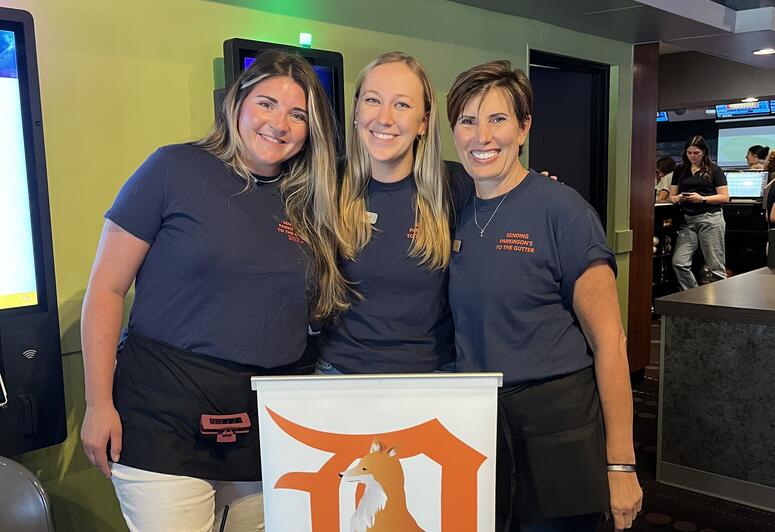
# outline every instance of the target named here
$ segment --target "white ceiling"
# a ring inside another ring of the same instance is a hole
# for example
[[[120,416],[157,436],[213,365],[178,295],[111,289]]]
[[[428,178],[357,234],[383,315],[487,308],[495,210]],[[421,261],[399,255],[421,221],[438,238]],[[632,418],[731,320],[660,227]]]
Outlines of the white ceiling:
[[[753,56],[753,50],[770,47],[775,48],[775,0],[542,0],[538,2],[522,0],[451,0],[467,5],[535,20],[581,32],[635,44],[654,42],[666,43],[659,50],[663,53],[691,50],[717,56],[763,68],[775,69],[775,56]]]

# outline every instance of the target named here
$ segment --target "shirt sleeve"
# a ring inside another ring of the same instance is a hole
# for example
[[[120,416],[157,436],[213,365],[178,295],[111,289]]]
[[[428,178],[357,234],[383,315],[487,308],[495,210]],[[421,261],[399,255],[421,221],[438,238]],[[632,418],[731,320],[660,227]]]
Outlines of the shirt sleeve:
[[[558,250],[562,275],[560,290],[563,298],[572,304],[575,282],[595,260],[605,260],[609,265],[616,276],[618,272],[615,257],[612,251],[608,246],[602,226],[597,214],[591,207],[587,206],[569,225],[564,235],[558,243]]]
[[[712,180],[715,187],[727,186],[727,181],[726,176],[722,170],[718,166],[714,166],[712,170]]]
[[[680,178],[682,174],[683,168],[683,166],[678,166],[674,171],[672,174],[672,177],[670,185],[673,186],[679,186]]]
[[[672,173],[671,175],[667,175],[662,178],[655,188],[656,192],[663,190],[669,191],[671,185]]]
[[[149,243],[153,243],[161,227],[163,216],[165,186],[167,179],[167,167],[164,152],[160,149],[151,155],[134,173],[123,186],[109,210],[105,213],[105,217],[133,235]]]

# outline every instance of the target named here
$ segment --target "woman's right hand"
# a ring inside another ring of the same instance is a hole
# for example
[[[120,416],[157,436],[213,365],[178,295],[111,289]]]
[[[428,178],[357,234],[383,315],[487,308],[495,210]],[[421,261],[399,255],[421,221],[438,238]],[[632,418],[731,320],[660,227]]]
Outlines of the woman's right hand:
[[[119,415],[113,404],[106,406],[87,406],[81,430],[81,438],[84,451],[89,461],[99,469],[108,479],[112,475],[108,463],[108,442],[110,446],[110,460],[114,462],[119,461],[122,445],[122,427]]]

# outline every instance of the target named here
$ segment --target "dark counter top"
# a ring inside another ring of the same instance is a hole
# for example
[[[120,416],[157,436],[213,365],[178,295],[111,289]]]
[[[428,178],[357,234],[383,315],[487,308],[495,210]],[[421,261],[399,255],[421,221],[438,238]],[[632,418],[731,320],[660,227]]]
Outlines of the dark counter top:
[[[655,299],[655,312],[667,315],[674,315],[714,320],[775,326],[775,271],[765,267],[720,281]]]

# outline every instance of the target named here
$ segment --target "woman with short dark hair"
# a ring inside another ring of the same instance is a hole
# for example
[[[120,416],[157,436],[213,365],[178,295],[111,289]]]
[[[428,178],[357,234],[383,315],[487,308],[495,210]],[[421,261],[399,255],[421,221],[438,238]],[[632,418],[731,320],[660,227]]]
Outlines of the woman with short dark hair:
[[[602,512],[612,510],[616,528],[630,528],[642,504],[642,492],[636,477],[632,429],[632,400],[627,359],[615,284],[616,262],[595,211],[575,190],[524,168],[519,159],[532,122],[532,90],[526,75],[505,60],[472,67],[458,76],[448,94],[448,115],[458,155],[475,187],[475,193],[459,214],[450,266],[450,303],[454,317],[458,371],[495,371],[504,373],[504,386],[499,395],[499,424],[496,472],[496,530],[501,531],[595,531]]]

